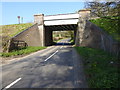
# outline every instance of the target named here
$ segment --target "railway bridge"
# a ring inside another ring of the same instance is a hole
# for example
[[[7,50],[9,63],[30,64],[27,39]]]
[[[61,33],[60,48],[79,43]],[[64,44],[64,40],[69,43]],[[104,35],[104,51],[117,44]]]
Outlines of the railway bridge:
[[[81,10],[76,13],[60,14],[54,15],[50,15],[44,16],[44,14],[40,14],[34,15],[34,23],[37,23],[38,25],[40,37],[41,40],[39,41],[41,41],[40,46],[45,46],[52,45],[53,40],[52,39],[52,32],[55,31],[62,31],[73,30],[74,32],[74,40],[77,45],[77,42],[82,41],[82,36],[83,28],[78,24],[82,23],[83,26],[83,24],[85,19],[89,19],[88,18],[90,14],[90,10]],[[79,40],[77,39],[79,35],[79,32],[81,37],[79,37]]]

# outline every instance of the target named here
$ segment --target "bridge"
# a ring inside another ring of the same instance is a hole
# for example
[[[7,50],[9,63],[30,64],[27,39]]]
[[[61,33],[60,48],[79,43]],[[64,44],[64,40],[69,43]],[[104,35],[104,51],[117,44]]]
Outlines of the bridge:
[[[59,25],[64,25],[73,24],[77,24],[78,22],[79,16],[80,15],[76,13],[73,13],[69,14],[64,14],[52,15],[44,16],[44,25],[46,26]]]
[[[57,47],[55,46],[48,48],[29,55],[25,57],[16,59],[18,60],[13,59],[16,61],[11,62],[11,60],[5,60],[10,62],[3,66],[3,81],[3,85],[2,89],[11,88],[49,88],[53,87],[58,88],[62,87],[63,88],[87,88],[87,86],[83,72],[82,67],[81,59],[77,54],[74,48],[65,46],[67,47],[59,46]],[[101,29],[92,23],[88,21],[90,13],[90,11],[88,10],[81,10],[77,12],[79,13],[65,14],[53,15],[45,16],[42,14],[34,15],[34,22],[35,24],[17,35],[12,38],[9,42],[9,50],[11,50],[15,49],[21,45],[21,44],[25,44],[27,46],[45,46],[52,45],[52,32],[54,31],[69,30],[73,30],[74,32],[74,37],[75,45],[77,46],[81,46],[102,49],[111,53],[113,53],[119,56],[120,50],[119,46],[120,44],[119,43],[115,43],[113,39],[102,31]],[[13,81],[12,83],[10,82]]]
[[[78,12],[74,13],[63,14],[51,15],[44,16],[44,14],[40,14],[34,15],[34,25],[30,27],[22,32],[21,32],[9,40],[8,51],[6,52],[8,52],[15,49],[20,47],[31,46],[48,46],[53,45],[53,36],[52,38],[53,31],[65,31],[70,30],[74,31],[74,42],[76,46],[82,46],[86,47],[97,48],[105,50],[111,53],[112,52],[117,54],[117,56],[119,52],[118,47],[119,44],[115,43],[113,39],[98,27],[89,21],[90,18],[93,18],[90,16],[91,12],[90,10],[79,10]]]
[[[61,14],[53,15],[46,15],[46,16],[43,14],[38,14],[34,15],[34,25],[30,27],[22,32],[15,36],[11,39],[9,47],[10,49],[11,50],[17,47],[18,46],[22,46],[20,45],[19,44],[18,42],[16,46],[16,43],[14,43],[20,41],[21,43],[24,42],[26,43],[22,45],[33,46],[49,46],[53,44],[53,36],[52,38],[53,31],[65,31],[70,30],[74,31],[74,41],[75,45],[80,45],[83,39],[83,35],[85,24],[87,22],[85,22],[90,16],[90,10],[79,10],[78,12],[74,13]]]
[[[80,18],[87,17],[90,15],[90,10],[81,10],[76,13],[60,14],[54,15],[50,15],[44,16],[44,14],[38,14],[34,15],[34,23],[37,23],[39,28],[41,39],[42,43],[41,41],[41,46],[45,46],[52,45],[53,42],[52,37],[52,32],[55,31],[60,31],[73,30],[74,32],[74,41],[76,41],[77,28],[78,29],[79,29],[78,25],[79,21]]]

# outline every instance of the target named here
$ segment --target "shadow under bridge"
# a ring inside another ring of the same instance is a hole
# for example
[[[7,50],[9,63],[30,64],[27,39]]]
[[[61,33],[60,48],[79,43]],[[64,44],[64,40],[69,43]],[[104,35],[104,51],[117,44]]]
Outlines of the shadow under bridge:
[[[45,26],[45,46],[49,46],[54,44],[53,41],[53,31],[74,31],[74,43],[75,41],[76,36],[77,24],[69,24],[67,25],[53,25]],[[63,45],[69,45],[67,43]],[[59,45],[60,44],[61,46],[62,43],[57,44]]]

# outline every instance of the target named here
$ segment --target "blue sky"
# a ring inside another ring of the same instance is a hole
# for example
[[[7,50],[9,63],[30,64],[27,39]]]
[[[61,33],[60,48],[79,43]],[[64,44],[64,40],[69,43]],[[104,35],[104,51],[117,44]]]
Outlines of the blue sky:
[[[23,21],[24,23],[33,22],[34,18],[33,15],[36,14],[43,13],[45,15],[60,14],[69,13],[73,13],[79,10],[84,8],[84,2],[2,2],[2,23],[0,23],[0,25],[16,24],[18,23],[17,15],[18,16],[19,16],[23,17]]]

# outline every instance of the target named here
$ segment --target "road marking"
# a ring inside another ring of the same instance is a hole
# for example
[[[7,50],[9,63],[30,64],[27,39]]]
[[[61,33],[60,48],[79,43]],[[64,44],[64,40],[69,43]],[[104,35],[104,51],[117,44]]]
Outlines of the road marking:
[[[58,52],[58,50],[46,59],[43,61],[47,61],[48,60]]]
[[[19,78],[13,82],[4,88],[9,88],[22,79],[20,78]]]

